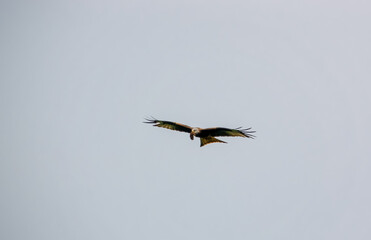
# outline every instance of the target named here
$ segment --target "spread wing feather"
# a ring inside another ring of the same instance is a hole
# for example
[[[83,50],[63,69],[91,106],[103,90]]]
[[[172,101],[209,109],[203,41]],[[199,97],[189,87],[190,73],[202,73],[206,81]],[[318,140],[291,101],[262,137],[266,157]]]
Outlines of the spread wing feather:
[[[192,129],[191,127],[183,124],[177,123],[175,122],[158,120],[153,118],[154,119],[144,119],[147,121],[143,123],[154,124],[154,126],[160,127],[172,130],[184,132],[190,133]]]
[[[210,128],[202,129],[199,135],[201,137],[213,136],[216,137],[241,137],[254,138],[256,137],[252,134],[256,132],[254,131],[250,131],[251,128],[244,129],[240,128],[233,129],[216,127],[217,128]]]

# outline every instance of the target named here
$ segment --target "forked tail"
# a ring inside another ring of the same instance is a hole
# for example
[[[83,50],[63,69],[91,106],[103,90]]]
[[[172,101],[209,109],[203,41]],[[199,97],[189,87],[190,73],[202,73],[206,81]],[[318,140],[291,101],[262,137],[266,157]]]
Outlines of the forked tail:
[[[227,143],[225,142],[220,140],[214,137],[210,136],[206,137],[200,138],[201,145],[199,146],[201,147],[210,143],[218,142],[223,143]]]

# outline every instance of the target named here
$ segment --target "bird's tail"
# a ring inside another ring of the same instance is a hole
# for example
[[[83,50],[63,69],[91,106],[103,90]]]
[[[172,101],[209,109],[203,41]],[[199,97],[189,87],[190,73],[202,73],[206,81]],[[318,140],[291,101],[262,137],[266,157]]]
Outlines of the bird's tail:
[[[214,137],[210,136],[206,137],[204,137],[200,138],[201,145],[199,146],[201,147],[210,143],[218,142],[223,143],[227,143],[225,142],[220,140]]]

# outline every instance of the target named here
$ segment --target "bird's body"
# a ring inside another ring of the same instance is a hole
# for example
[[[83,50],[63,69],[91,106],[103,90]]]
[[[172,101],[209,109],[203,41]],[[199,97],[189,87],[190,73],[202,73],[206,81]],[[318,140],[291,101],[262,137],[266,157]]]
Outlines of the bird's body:
[[[172,130],[178,131],[185,132],[189,133],[192,141],[196,137],[200,137],[201,147],[210,143],[218,142],[227,143],[214,137],[239,137],[254,138],[255,136],[251,134],[256,132],[254,131],[250,131],[251,128],[243,129],[239,128],[233,129],[217,127],[213,128],[205,128],[205,129],[197,127],[192,127],[182,124],[174,122],[169,121],[165,121],[154,119],[146,119],[145,123],[154,124],[154,126],[165,128]]]

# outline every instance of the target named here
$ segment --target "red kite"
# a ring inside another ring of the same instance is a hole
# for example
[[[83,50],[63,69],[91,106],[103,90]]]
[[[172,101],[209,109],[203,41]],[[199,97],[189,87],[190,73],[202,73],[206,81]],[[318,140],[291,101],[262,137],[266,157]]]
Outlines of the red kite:
[[[239,128],[233,129],[217,127],[213,128],[205,128],[205,129],[197,127],[192,127],[182,124],[174,122],[158,120],[153,118],[154,119],[144,119],[147,121],[143,123],[153,124],[158,127],[166,128],[172,130],[190,133],[191,140],[193,140],[195,136],[200,138],[201,145],[199,146],[201,147],[210,143],[218,142],[223,143],[227,143],[214,137],[239,137],[254,138],[255,136],[251,134],[256,132],[254,131],[248,131],[252,128],[243,129]]]

